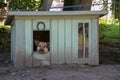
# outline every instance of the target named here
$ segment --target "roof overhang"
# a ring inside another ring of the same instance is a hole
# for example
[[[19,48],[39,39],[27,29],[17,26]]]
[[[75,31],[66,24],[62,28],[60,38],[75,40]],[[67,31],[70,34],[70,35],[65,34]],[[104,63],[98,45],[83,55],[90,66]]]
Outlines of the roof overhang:
[[[103,16],[109,12],[107,11],[9,11],[8,14],[7,18],[5,22],[6,25],[11,25],[11,23],[14,18],[14,16],[81,16],[94,15],[98,16],[98,18]]]

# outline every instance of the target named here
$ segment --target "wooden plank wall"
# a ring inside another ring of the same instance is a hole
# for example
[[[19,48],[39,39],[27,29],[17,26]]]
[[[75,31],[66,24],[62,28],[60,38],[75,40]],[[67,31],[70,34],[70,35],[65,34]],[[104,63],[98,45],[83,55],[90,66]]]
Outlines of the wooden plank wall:
[[[99,47],[98,42],[99,44],[99,40],[98,36],[99,38],[98,33],[98,20],[96,19],[91,19],[91,26],[92,24],[91,31],[91,35],[90,39],[91,47],[90,48],[91,52],[90,50],[89,60],[89,64],[94,65],[98,65],[99,63]]]
[[[11,29],[11,59],[14,63],[15,59],[15,24],[14,24]]]
[[[72,42],[72,63],[78,63],[78,20],[72,20],[72,32],[71,30],[72,36],[71,34],[72,38],[71,40],[72,40],[71,44]]]
[[[32,26],[32,20],[25,20],[25,66],[33,67],[32,66],[32,58],[33,46],[32,48],[33,44],[33,40],[32,35],[33,35]]]
[[[51,44],[50,48],[51,46],[51,64],[57,64],[58,62],[58,44],[57,46],[58,42],[58,33],[57,35],[58,31],[58,28],[57,30],[58,26],[58,22],[57,19],[53,19],[55,20],[51,20],[51,40],[50,38],[51,42],[50,44]]]
[[[91,26],[90,19],[82,19],[84,20],[76,19],[53,19],[55,20],[51,20],[51,63],[54,64],[61,64],[66,63],[70,64],[73,63],[77,63],[82,64],[90,62],[87,60],[89,60],[88,58],[82,59],[84,58],[78,58],[78,23],[89,23],[89,28],[91,28]],[[91,32],[90,30],[92,29],[89,29],[89,35],[91,38]],[[89,54],[90,56],[92,52],[90,52]],[[92,42],[88,43],[91,44],[91,43]]]
[[[25,56],[25,34],[24,36],[25,32],[24,25],[25,24],[24,20],[16,20],[15,23],[16,27],[15,25],[15,39],[14,37],[15,41],[15,45],[14,43],[15,47],[14,45],[15,49],[15,62],[14,60],[15,64],[15,67],[23,67],[24,66]]]
[[[94,58],[95,57],[94,55],[98,56],[97,55],[96,53],[97,47],[96,50],[94,49],[96,44],[94,44],[92,48],[92,46],[89,46],[91,50],[89,50],[89,54],[90,58],[88,59],[89,58],[82,59],[84,58],[78,58],[78,23],[89,23],[89,37],[90,37],[89,41],[92,41],[88,43],[90,44],[88,45],[93,44],[93,40],[95,40],[96,38],[92,36],[92,35],[96,34],[91,32],[92,29],[91,25],[95,25],[94,26],[93,28],[96,29],[98,29],[94,27],[98,25],[94,24],[91,24],[90,21],[91,20],[83,19],[84,20],[76,19],[55,19],[47,20],[43,19],[45,20],[33,20],[33,30],[35,31],[37,30],[35,26],[36,26],[36,24],[40,21],[45,22],[46,28],[45,30],[50,30],[50,63],[53,64],[62,64],[66,63],[70,64],[73,63],[77,63],[81,64],[88,63],[88,62],[92,64],[97,63],[92,60],[99,60]],[[26,58],[29,57],[30,57],[31,52],[32,48],[28,50],[29,46],[31,46],[33,45],[29,43],[31,42],[32,44],[32,40],[31,38],[33,37],[29,36],[33,34],[29,31],[32,31],[32,29],[27,27],[24,29],[26,30],[25,34],[26,38],[26,41],[30,40],[28,44],[28,42],[26,42]],[[25,24],[25,26],[29,26],[30,27],[32,25],[30,20],[27,20]],[[97,20],[94,20],[92,21],[91,22],[95,21],[94,22]],[[98,31],[96,30],[95,30],[96,32]],[[92,40],[90,40],[91,38]],[[97,35],[96,36],[97,38]]]
[[[52,20],[51,23],[51,39],[52,37],[51,42],[51,57],[52,61],[51,59],[52,64],[60,64],[67,63],[69,64],[74,63],[78,63],[78,27],[77,29],[78,25],[76,22],[76,20],[68,19],[55,19],[57,20]]]
[[[72,35],[71,37],[72,33],[71,30],[72,32],[72,26],[71,26],[72,24],[72,20],[71,19],[67,19],[65,20],[66,24],[65,22],[65,29],[64,27],[65,31],[65,62],[69,64],[73,63],[72,62]]]
[[[65,25],[64,20],[60,19],[58,21],[58,33],[57,31],[58,37],[57,36],[58,40],[58,45],[57,43],[58,47],[58,64],[61,64],[65,62],[65,47],[64,49],[65,45],[65,36],[64,38],[65,34],[64,35],[65,31],[64,32],[65,28],[64,30],[65,26],[64,23]]]

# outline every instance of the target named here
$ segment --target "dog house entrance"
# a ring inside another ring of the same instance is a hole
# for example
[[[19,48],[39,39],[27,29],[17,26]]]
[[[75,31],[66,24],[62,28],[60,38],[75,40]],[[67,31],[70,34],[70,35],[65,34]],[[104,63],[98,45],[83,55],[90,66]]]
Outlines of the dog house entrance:
[[[49,65],[50,63],[50,31],[40,30],[42,31],[33,31],[33,60],[34,64],[36,60],[38,65],[39,62],[39,65]]]

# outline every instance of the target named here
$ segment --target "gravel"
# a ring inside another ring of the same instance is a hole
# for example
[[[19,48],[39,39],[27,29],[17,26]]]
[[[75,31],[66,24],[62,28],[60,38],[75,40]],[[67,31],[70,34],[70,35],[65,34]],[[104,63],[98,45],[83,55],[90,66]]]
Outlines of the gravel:
[[[5,72],[8,74],[4,74],[0,75],[0,80],[120,80],[120,65],[104,65],[94,66],[82,65],[74,64],[68,65],[64,64],[62,65],[57,65],[49,66],[45,66],[33,68],[18,68],[10,67],[8,71],[9,72]]]

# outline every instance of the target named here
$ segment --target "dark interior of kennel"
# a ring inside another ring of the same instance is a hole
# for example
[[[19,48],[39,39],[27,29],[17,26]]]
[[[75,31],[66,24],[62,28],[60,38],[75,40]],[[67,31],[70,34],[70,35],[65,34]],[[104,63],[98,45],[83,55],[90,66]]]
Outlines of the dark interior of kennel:
[[[48,43],[50,42],[50,32],[49,31],[33,31],[33,41],[35,40],[39,40],[40,42],[47,42]],[[33,44],[33,50],[36,51],[36,47],[35,44]],[[34,42],[33,42],[34,43]]]

